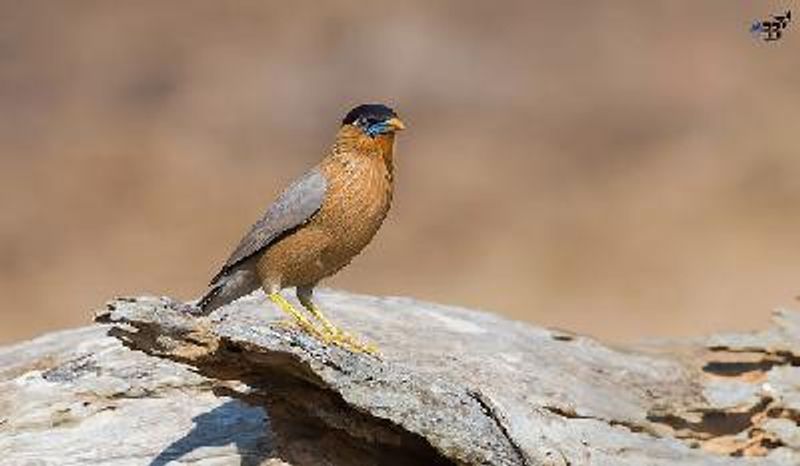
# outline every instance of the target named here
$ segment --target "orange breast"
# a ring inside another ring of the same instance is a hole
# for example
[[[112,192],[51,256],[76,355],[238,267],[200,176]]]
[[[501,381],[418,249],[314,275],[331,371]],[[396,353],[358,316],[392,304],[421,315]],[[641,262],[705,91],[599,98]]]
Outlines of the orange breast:
[[[364,158],[359,158],[331,164],[325,167],[330,185],[326,199],[321,210],[310,224],[326,232],[330,238],[321,258],[326,267],[326,271],[331,274],[348,264],[353,257],[362,251],[375,235],[386,217],[391,204],[393,189],[391,174],[383,162]]]
[[[325,199],[320,210],[308,223],[269,247],[259,259],[257,265],[257,272],[265,288],[282,288],[301,285],[311,285],[341,269],[363,250],[376,234],[387,214],[391,204],[393,189],[391,166],[383,154],[353,153],[339,151],[326,158],[320,166],[328,182]]]

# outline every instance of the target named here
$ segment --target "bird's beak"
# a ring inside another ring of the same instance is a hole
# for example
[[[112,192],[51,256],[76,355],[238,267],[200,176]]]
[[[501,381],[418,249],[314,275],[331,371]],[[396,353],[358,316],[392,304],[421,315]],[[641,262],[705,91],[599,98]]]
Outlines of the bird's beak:
[[[396,117],[392,117],[384,123],[395,131],[397,131],[404,130],[406,127],[404,123],[398,118]]]

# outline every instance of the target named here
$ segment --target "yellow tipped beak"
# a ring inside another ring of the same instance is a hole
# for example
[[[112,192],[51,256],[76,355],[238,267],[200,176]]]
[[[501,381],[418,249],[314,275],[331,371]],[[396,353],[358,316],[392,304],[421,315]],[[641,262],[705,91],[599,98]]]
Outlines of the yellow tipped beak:
[[[406,127],[404,123],[398,118],[397,117],[393,117],[386,121],[386,124],[394,130],[397,131],[404,130]]]

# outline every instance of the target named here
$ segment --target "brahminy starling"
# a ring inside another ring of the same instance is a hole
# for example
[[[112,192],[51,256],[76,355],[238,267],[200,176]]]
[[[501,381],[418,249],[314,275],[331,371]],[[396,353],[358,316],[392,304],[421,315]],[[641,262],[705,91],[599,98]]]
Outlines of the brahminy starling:
[[[210,288],[198,305],[206,313],[248,294],[261,287],[273,303],[292,318],[299,327],[324,341],[355,351],[374,352],[374,347],[363,343],[339,329],[326,318],[312,300],[313,289],[321,280],[334,274],[344,267],[369,244],[387,215],[393,197],[393,157],[396,132],[406,127],[391,108],[380,104],[364,104],[356,107],[347,113],[326,157],[282,192],[243,238],[210,284]],[[298,300],[318,323],[319,327],[280,294],[281,289],[295,287]]]

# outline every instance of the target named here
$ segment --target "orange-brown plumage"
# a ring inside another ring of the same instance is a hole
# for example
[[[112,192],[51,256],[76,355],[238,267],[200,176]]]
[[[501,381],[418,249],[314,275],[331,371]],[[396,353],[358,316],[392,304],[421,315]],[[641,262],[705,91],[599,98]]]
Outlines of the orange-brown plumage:
[[[387,215],[392,200],[395,132],[405,127],[392,110],[382,105],[372,104],[357,107],[348,113],[327,156],[316,166],[285,190],[241,241],[212,282],[210,291],[200,300],[200,308],[208,312],[261,287],[276,304],[295,318],[302,327],[331,341],[353,345],[353,340],[347,338],[324,317],[311,301],[312,288],[321,280],[342,269],[369,244]],[[324,332],[318,330],[300,313],[279,295],[280,289],[297,286],[297,295],[301,302],[324,326]]]
[[[320,163],[319,168],[328,182],[326,195],[319,211],[303,226],[268,247],[257,261],[256,268],[262,286],[266,291],[295,286],[312,286],[324,278],[334,274],[349,263],[374,237],[386,216],[390,207],[393,191],[392,162],[394,134],[381,135],[374,138],[364,135],[354,127],[348,125],[341,128],[330,154]]]

